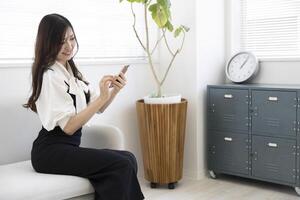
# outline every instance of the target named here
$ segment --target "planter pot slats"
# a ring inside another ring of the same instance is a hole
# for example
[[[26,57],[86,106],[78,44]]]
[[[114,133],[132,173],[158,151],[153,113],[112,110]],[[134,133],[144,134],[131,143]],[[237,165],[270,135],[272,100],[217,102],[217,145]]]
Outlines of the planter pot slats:
[[[139,126],[140,137],[143,157],[145,179],[151,182],[163,184],[172,183],[176,182],[182,178],[183,158],[185,134],[187,103],[186,99],[182,99],[180,103],[170,104],[145,104],[142,100],[138,100],[136,104]]]

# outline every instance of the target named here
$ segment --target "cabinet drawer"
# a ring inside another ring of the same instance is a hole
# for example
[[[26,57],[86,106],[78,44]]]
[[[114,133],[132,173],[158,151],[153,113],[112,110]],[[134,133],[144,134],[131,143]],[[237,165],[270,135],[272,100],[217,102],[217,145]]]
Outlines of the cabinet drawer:
[[[248,136],[244,134],[219,134],[221,133],[216,134],[210,131],[208,142],[209,142],[208,149],[208,164],[210,169],[218,171],[226,171],[243,174],[248,174]]]
[[[248,90],[239,89],[221,88],[210,88],[209,93],[208,124],[209,129],[222,130],[233,130],[246,133],[248,132]]]
[[[253,136],[252,139],[252,175],[256,177],[285,182],[288,183],[295,183],[296,181],[295,175],[296,163],[296,140],[288,139],[282,139],[269,137],[259,136]]]
[[[296,97],[296,92],[290,91],[279,91],[257,90],[252,90],[252,105],[250,110],[252,118],[252,134],[270,136],[274,136],[292,138],[296,137],[296,109],[297,102]]]

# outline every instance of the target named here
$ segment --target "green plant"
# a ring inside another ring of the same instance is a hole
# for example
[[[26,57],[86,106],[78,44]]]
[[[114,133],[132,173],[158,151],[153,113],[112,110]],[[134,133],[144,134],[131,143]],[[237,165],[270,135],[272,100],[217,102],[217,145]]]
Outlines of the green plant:
[[[152,96],[157,97],[162,97],[162,89],[161,91],[162,86],[165,81],[168,74],[176,57],[182,50],[185,38],[185,34],[189,31],[189,28],[183,25],[182,25],[175,29],[174,28],[171,22],[171,11],[170,9],[171,5],[170,0],[156,0],[155,2],[151,0],[126,0],[131,3],[131,10],[134,20],[133,24],[133,28],[135,35],[146,54],[148,59],[149,64],[157,86],[157,92]],[[165,44],[171,56],[168,66],[161,79],[158,76],[157,70],[154,66],[153,59],[153,54],[157,47],[162,40]],[[136,28],[136,15],[133,8],[133,3],[138,3],[144,5],[144,13],[145,31],[146,37],[144,43],[141,39]],[[152,19],[155,23],[160,31],[160,35],[156,41],[154,47],[150,47],[148,16],[148,12],[150,12]],[[182,39],[180,47],[174,51],[170,47],[167,40],[166,31],[172,32],[175,38],[182,34]],[[118,0],[121,2],[124,0]]]

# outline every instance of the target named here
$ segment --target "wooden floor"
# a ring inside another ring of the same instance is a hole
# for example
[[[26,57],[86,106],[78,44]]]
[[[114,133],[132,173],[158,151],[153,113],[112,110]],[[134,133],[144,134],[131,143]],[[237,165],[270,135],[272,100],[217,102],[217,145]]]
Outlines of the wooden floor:
[[[166,185],[154,189],[150,188],[149,182],[146,181],[142,178],[140,178],[140,183],[146,200],[300,200],[300,196],[297,195],[293,187],[291,187],[275,184],[265,182],[242,178],[231,176],[224,175],[220,175],[217,179],[206,178],[198,181],[185,178],[179,182],[174,190],[169,190]]]

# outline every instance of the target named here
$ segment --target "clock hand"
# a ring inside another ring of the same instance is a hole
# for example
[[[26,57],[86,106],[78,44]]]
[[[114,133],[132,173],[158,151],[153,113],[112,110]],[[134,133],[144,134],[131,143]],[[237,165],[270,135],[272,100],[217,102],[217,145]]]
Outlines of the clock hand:
[[[242,68],[245,64],[249,58],[249,54],[247,57],[240,67],[241,70]]]

